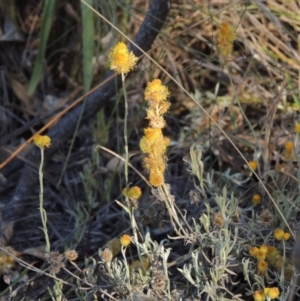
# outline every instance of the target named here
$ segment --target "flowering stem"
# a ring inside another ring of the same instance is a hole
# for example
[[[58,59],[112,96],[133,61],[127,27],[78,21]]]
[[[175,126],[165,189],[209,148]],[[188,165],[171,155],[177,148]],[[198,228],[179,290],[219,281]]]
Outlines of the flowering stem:
[[[124,73],[121,73],[122,83],[123,93],[125,102],[125,106],[124,127],[124,134],[125,154],[125,165],[124,169],[125,179],[126,190],[127,192],[129,187],[128,178],[129,155],[128,146],[127,124],[128,116],[128,100],[126,90],[125,81],[125,77]],[[134,209],[131,205],[128,198],[127,193],[125,198],[131,223],[131,225],[134,237],[136,241],[138,241],[137,234],[137,224],[134,217]],[[138,244],[136,244],[139,259],[141,262],[141,257],[140,250]]]
[[[39,168],[39,173],[40,191],[39,198],[40,204],[40,208],[39,206],[41,216],[42,224],[43,225],[42,229],[44,233],[46,242],[46,252],[49,253],[50,251],[50,243],[47,228],[47,214],[43,206],[43,171],[42,171],[44,160],[44,147],[40,147],[41,153],[41,162]]]
[[[128,189],[128,167],[129,161],[128,142],[127,124],[128,116],[128,101],[125,84],[125,77],[124,73],[121,73],[122,80],[122,84],[123,92],[125,103],[125,107],[124,126],[124,134],[125,152],[125,166],[124,170],[125,178],[126,189]],[[129,201],[127,196],[126,199],[127,204],[129,204]]]
[[[127,282],[126,282],[128,285],[130,289],[130,277],[129,268],[126,257],[125,253],[126,251],[126,247],[122,246],[121,248],[121,252],[123,257],[126,271]]]

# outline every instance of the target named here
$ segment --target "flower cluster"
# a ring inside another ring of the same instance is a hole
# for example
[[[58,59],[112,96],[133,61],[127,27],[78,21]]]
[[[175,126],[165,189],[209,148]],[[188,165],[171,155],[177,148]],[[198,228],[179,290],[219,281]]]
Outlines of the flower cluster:
[[[138,199],[141,197],[142,193],[141,189],[137,186],[133,186],[133,187],[126,189],[128,188],[124,188],[122,191],[122,195],[125,197],[128,197],[134,209],[138,209]]]
[[[223,22],[220,27],[219,31],[217,47],[220,55],[222,59],[226,62],[232,52],[233,47],[233,43],[236,37],[236,35],[232,27],[228,24],[224,22]]]
[[[268,268],[268,264],[265,260],[267,256],[268,248],[268,246],[267,245],[263,245],[260,247],[252,247],[249,252],[251,256],[257,259],[258,261],[257,268],[259,273],[265,275],[266,275]]]
[[[147,154],[147,156],[144,160],[144,165],[149,174],[149,180],[150,184],[157,187],[163,185],[164,181],[164,172],[166,168],[166,161],[167,159],[165,155],[166,149],[169,144],[169,139],[163,136],[162,130],[165,126],[165,121],[162,114],[166,113],[170,105],[166,98],[169,96],[169,92],[167,88],[161,84],[160,79],[155,79],[147,85],[145,92],[145,99],[148,103],[147,116],[150,126],[144,130],[144,135],[140,141],[140,147],[143,153]]]
[[[284,257],[283,257],[275,246],[271,246],[263,245],[259,247],[252,247],[249,251],[250,255],[256,259],[257,259],[258,263],[257,264],[257,269],[259,274],[266,275],[268,268],[269,265],[278,271],[282,271],[281,270],[284,265],[284,270],[285,278],[290,280],[293,274],[293,267],[289,262],[285,262]]]
[[[122,74],[126,74],[132,70],[133,70],[137,63],[138,59],[132,52],[130,52],[125,44],[121,42],[119,42],[111,51],[108,56],[109,64],[110,69],[114,71],[119,74],[124,73]]]
[[[137,200],[139,197],[140,199],[141,194],[142,194],[141,190],[138,186],[134,186],[132,187],[127,190],[126,189],[125,187],[122,191],[123,196],[128,196],[126,197],[131,198]]]
[[[253,296],[255,301],[262,301],[266,300],[266,297],[269,300],[277,298],[280,294],[279,289],[276,287],[267,287],[269,288],[264,288],[264,290],[259,290],[255,291]]]
[[[285,233],[282,229],[278,228],[274,231],[274,236],[276,240],[283,240],[285,241],[289,239],[290,237],[290,233],[286,232]]]

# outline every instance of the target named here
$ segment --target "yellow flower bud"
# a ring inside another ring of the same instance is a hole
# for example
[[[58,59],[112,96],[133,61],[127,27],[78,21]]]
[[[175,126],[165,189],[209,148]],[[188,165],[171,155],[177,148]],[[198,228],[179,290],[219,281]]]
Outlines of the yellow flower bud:
[[[121,245],[125,247],[127,247],[131,242],[131,237],[127,234],[125,234],[121,236],[120,241]]]
[[[51,138],[49,136],[45,135],[35,135],[33,139],[33,143],[39,147],[42,148],[46,147],[50,147],[51,145]]]

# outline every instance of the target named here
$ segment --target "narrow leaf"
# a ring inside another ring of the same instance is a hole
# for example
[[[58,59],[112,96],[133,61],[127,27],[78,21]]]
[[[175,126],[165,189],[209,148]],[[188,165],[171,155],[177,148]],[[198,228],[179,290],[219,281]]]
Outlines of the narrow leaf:
[[[38,53],[34,68],[33,73],[31,77],[28,89],[28,94],[29,96],[33,94],[40,80],[41,74],[42,74],[44,58],[48,39],[50,33],[52,22],[54,15],[55,0],[45,0],[45,1],[42,18],[42,24],[40,34],[40,41]]]

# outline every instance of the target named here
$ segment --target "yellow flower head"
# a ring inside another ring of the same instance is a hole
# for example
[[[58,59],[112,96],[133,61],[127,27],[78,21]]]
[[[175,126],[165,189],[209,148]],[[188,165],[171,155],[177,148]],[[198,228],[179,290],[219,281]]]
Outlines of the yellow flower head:
[[[264,245],[261,245],[260,250],[261,251],[265,253],[266,255],[267,253],[269,248],[266,244],[262,244]]]
[[[255,255],[255,258],[260,261],[265,260],[267,254],[268,253],[264,250],[259,249]]]
[[[261,195],[257,194],[254,194],[252,197],[252,203],[255,205],[259,204],[260,202],[261,204]]]
[[[119,42],[110,52],[108,57],[110,69],[116,72],[116,73],[121,74],[121,73],[126,74],[132,70],[133,70],[137,63],[138,59],[132,52],[130,52],[125,44],[121,42]]]
[[[258,271],[262,274],[266,274],[266,273],[268,269],[268,263],[264,260],[262,260],[258,262],[257,267]]]
[[[42,148],[46,147],[50,147],[51,145],[51,138],[49,136],[45,135],[35,135],[33,139],[33,143],[39,147]]]
[[[285,240],[285,241],[289,239],[291,235],[290,233],[285,232],[283,236],[283,240]]]
[[[144,128],[144,133],[146,138],[150,141],[154,141],[158,139],[161,139],[163,136],[162,131],[161,129],[153,128],[146,128],[145,130]]]
[[[280,294],[278,287],[272,287],[270,288],[265,288],[264,291],[265,294],[268,298],[273,299],[277,298]]]
[[[255,291],[253,296],[255,301],[264,301],[265,299],[265,295],[263,290],[259,290]]]
[[[131,242],[131,237],[127,234],[125,234],[121,236],[120,241],[122,246],[127,247]]]
[[[248,163],[251,168],[255,171],[257,169],[258,165],[256,161],[249,161]]]
[[[294,149],[294,143],[291,141],[287,141],[284,145],[285,150],[288,152],[292,152]]]
[[[277,240],[283,240],[284,235],[284,231],[282,229],[278,228],[276,230],[275,228],[274,234],[274,238]]]
[[[227,23],[223,22],[220,27],[219,31],[217,47],[220,55],[226,60],[227,60],[232,51],[233,47],[233,43],[236,37],[236,35],[232,27]]]
[[[269,246],[268,249],[267,253],[267,257],[268,259],[272,258],[277,257],[279,253],[275,246]]]
[[[164,177],[163,173],[159,171],[155,171],[154,169],[154,171],[150,170],[150,174],[149,179],[150,184],[156,187],[162,186],[164,183]]]
[[[295,125],[294,129],[295,133],[300,133],[300,123],[295,123]]]
[[[155,79],[151,82],[149,82],[145,90],[145,95],[144,93],[145,100],[149,102],[150,106],[153,105],[158,104],[163,101],[167,101],[165,100],[169,97],[170,93],[167,87],[161,84],[161,82],[159,79]]]
[[[126,193],[126,189],[125,187],[122,191],[123,196],[127,196],[128,197],[136,200],[140,197],[142,193],[141,189],[137,186],[132,186],[134,187],[129,188],[127,192]]]
[[[251,256],[256,258],[256,254],[258,253],[259,249],[259,248],[255,246],[256,247],[251,247],[249,251],[249,253]]]

